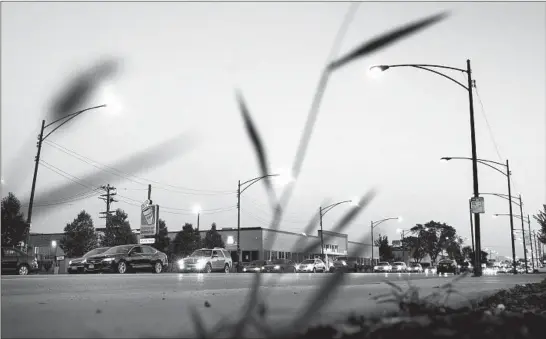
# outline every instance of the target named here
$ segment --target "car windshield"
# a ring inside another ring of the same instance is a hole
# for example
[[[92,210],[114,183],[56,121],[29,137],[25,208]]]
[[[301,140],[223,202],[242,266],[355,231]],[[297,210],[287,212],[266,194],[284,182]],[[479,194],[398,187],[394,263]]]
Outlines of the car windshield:
[[[421,265],[417,263],[413,263],[412,262],[411,267],[418,267]]]
[[[303,261],[302,260],[301,264],[313,264],[314,262],[314,260],[312,259],[308,259]]]
[[[191,256],[198,257],[211,257],[212,253],[212,250],[197,250],[193,252]]]
[[[105,254],[125,254],[134,246],[132,245],[123,245],[121,246],[116,246],[109,249],[102,253]]]
[[[397,262],[393,263],[393,265],[404,265],[404,263],[400,262]]]
[[[272,263],[275,264],[282,264],[286,263],[286,260],[284,259],[275,259],[277,260],[273,260]]]
[[[380,262],[379,261],[378,266],[389,266],[389,263],[387,262]]]
[[[440,265],[448,265],[452,263],[449,261],[443,261],[438,264]]]
[[[264,265],[266,262],[262,260],[256,260],[258,261],[254,261],[250,262],[250,265],[256,266],[260,265]]]
[[[341,256],[343,257],[338,257],[337,260],[343,261],[347,261],[348,259],[348,257],[345,257]]]
[[[92,250],[88,252],[83,255],[84,258],[87,257],[94,255],[95,255],[103,253],[109,249],[108,247],[105,247],[101,248],[97,248]]]

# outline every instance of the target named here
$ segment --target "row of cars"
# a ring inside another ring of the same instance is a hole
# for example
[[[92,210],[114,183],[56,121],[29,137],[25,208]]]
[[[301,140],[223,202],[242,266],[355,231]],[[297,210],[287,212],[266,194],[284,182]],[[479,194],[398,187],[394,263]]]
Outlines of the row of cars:
[[[439,262],[437,266],[432,266],[425,268],[419,263],[412,262],[408,266],[403,262],[394,262],[391,264],[388,262],[380,262],[373,268],[373,272],[378,273],[390,273],[394,272],[405,273],[424,273],[437,274],[452,273],[457,275],[467,271],[472,271],[473,269],[470,263],[466,262],[461,265],[459,265],[455,260],[445,259]]]

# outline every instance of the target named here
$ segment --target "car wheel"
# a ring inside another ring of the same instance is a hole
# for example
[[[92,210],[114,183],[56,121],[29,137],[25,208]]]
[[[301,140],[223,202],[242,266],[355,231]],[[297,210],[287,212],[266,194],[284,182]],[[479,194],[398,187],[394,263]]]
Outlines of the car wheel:
[[[210,273],[212,272],[212,268],[210,263],[208,263],[205,268],[205,273]]]
[[[120,261],[117,265],[116,269],[119,274],[123,274],[127,272],[127,265],[125,261]]]
[[[159,261],[157,261],[154,265],[153,272],[157,274],[161,273],[163,269],[163,266],[161,262]]]
[[[18,275],[28,275],[29,273],[29,268],[26,264],[22,264],[24,265],[19,266],[18,273],[17,271]]]
[[[224,272],[226,273],[230,273],[230,269],[229,264],[226,264],[224,267]]]
[[[314,267],[312,272],[315,273],[316,273],[316,268]]]

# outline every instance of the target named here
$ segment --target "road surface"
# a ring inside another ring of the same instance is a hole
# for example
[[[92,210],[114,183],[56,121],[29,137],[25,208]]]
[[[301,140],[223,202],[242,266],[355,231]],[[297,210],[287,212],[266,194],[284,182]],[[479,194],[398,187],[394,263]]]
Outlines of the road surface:
[[[65,275],[2,276],[2,323],[1,332],[2,338],[66,338],[179,337],[195,336],[188,306],[193,304],[203,316],[206,326],[212,326],[226,316],[234,320],[239,315],[253,278],[253,274],[142,274]],[[406,279],[410,278],[412,285],[419,287],[424,295],[437,291],[438,286],[451,280],[453,276],[435,277],[418,274],[346,274],[345,282],[322,311],[316,314],[315,322],[331,323],[352,310],[358,310],[362,313],[377,312],[392,308],[392,305],[378,304],[370,298],[392,290],[382,281],[389,280],[407,286]],[[294,319],[313,296],[313,292],[332,274],[263,274],[262,292],[268,306],[268,323],[273,324],[282,324]],[[459,291],[471,298],[522,283],[542,281],[546,274],[531,275],[504,275],[465,278],[456,285]],[[452,302],[461,303],[460,298]]]

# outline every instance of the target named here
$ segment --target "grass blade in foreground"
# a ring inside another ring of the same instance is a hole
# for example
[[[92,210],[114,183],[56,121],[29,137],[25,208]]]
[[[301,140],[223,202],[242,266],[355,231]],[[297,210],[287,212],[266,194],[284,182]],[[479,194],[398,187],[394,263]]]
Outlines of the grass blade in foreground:
[[[392,44],[398,40],[405,38],[421,30],[446,18],[449,15],[445,12],[431,16],[406,25],[381,35],[363,44],[362,45],[346,55],[331,63],[328,67],[329,71],[334,71],[354,61],[380,49]]]

